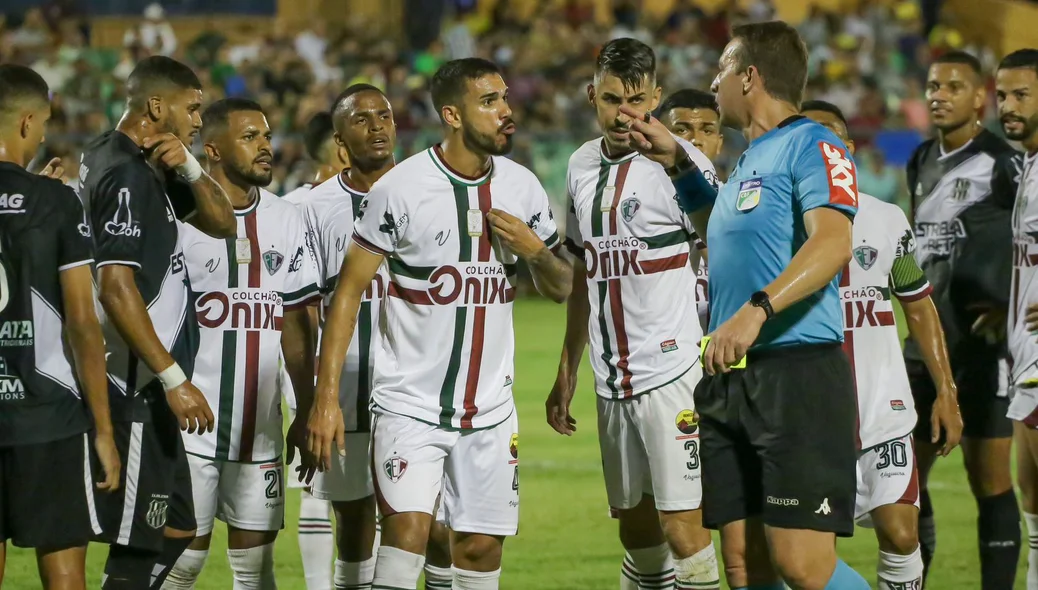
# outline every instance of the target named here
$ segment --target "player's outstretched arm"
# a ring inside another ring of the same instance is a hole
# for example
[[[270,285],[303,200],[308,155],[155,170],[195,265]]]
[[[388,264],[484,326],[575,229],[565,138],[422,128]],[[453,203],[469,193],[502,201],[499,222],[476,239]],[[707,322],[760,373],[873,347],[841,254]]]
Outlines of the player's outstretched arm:
[[[133,267],[117,264],[109,264],[99,268],[99,299],[107,315],[132,351],[139,358],[156,374],[162,383],[170,408],[176,416],[182,429],[190,433],[207,431],[211,432],[215,426],[215,419],[203,394],[191,383],[158,338],[143,300],[135,283]]]
[[[162,166],[174,171],[189,184],[194,200],[195,210],[188,222],[213,238],[235,237],[237,230],[237,224],[232,206],[223,188],[208,175],[183,143],[173,134],[161,134],[146,138],[142,146],[146,151],[150,151],[150,159]]]
[[[285,311],[282,326],[282,337],[281,342],[283,359],[295,394],[297,406],[296,418],[290,426],[287,441],[288,463],[292,463],[297,449],[302,455],[302,463],[299,475],[300,481],[310,482],[316,469],[316,463],[307,450],[306,423],[313,405],[314,389],[315,335],[310,322],[310,312],[315,306]]]
[[[562,257],[561,249],[551,250],[534,231],[523,221],[513,215],[498,209],[492,209],[486,216],[500,241],[516,255],[528,264],[537,289],[541,294],[558,303],[562,303],[569,296],[572,285],[572,266]]]
[[[342,262],[338,281],[330,303],[320,344],[321,356],[314,402],[308,420],[308,447],[310,452],[317,456],[322,470],[330,469],[333,443],[337,445],[340,453],[344,453],[344,424],[339,401],[339,383],[342,369],[356,326],[358,312],[363,294],[375,277],[384,259],[383,255],[372,252],[352,241]]]
[[[77,377],[93,419],[95,432],[95,446],[104,474],[104,480],[96,484],[99,489],[111,492],[119,488],[121,462],[115,445],[108,397],[104,340],[101,327],[96,314],[92,271],[89,263],[63,270],[59,273],[64,309],[64,327],[72,353]]]
[[[558,433],[569,436],[576,432],[576,421],[571,415],[569,410],[576,388],[579,365],[588,341],[588,325],[590,310],[586,277],[586,267],[583,259],[579,258],[573,260],[572,287],[567,303],[566,330],[556,380],[546,402],[546,416],[548,424]]]
[[[937,394],[931,418],[932,425],[932,443],[937,443],[943,429],[946,441],[937,454],[946,457],[961,439],[963,424],[957,399],[957,390],[951,370],[944,334],[936,308],[931,298],[927,296],[913,300],[901,300],[910,335],[918,344],[925,363],[937,390]]]

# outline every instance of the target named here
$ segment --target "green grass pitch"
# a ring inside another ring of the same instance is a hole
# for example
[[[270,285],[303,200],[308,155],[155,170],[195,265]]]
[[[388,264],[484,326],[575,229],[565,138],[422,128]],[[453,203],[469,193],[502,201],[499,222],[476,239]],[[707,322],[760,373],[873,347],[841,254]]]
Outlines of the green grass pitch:
[[[565,308],[540,300],[520,300],[515,307],[516,356],[515,394],[521,420],[521,534],[506,543],[501,587],[506,590],[545,590],[608,589],[617,587],[622,550],[616,536],[616,523],[608,518],[598,447],[591,374],[586,362],[581,369],[579,391],[572,410],[578,422],[578,433],[570,439],[557,435],[545,424],[543,403],[554,379],[564,326]],[[975,534],[976,508],[967,486],[961,455],[957,453],[938,462],[930,481],[938,522],[938,553],[928,587],[937,590],[973,590],[981,586]],[[305,590],[296,534],[299,498],[297,490],[289,490],[286,519],[287,525],[277,543],[277,583],[282,590]],[[839,555],[874,584],[875,576],[876,543],[871,531],[859,528],[855,537],[839,542]],[[224,528],[218,524],[209,560],[196,588],[200,590],[226,590],[232,585],[226,560]],[[4,588],[23,590],[39,587],[32,553],[10,547]],[[101,545],[91,545],[88,557],[90,587],[96,589],[107,550]],[[1023,590],[1026,559],[1026,542],[1016,586]]]

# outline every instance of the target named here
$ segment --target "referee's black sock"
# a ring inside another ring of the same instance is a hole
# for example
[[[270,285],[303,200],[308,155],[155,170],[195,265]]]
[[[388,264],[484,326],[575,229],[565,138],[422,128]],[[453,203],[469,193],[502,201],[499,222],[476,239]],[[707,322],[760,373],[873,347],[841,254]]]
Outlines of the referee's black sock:
[[[185,537],[181,538],[165,537],[163,543],[163,549],[152,571],[152,576],[150,588],[153,590],[159,590],[171,570],[179,558],[188,547],[194,539],[194,537]]]
[[[978,536],[980,553],[982,586],[982,590],[1012,590],[1016,574],[1021,542],[1020,517],[1014,490],[1012,488],[1006,492],[992,497],[978,498]]]
[[[102,580],[102,590],[140,590],[150,588],[152,568],[159,557],[159,553],[118,545],[111,545]]]
[[[919,516],[919,532],[921,553],[924,566],[924,584],[932,560],[936,550],[937,541],[934,514],[932,505],[927,488],[922,488],[921,493],[920,502],[921,504]]]

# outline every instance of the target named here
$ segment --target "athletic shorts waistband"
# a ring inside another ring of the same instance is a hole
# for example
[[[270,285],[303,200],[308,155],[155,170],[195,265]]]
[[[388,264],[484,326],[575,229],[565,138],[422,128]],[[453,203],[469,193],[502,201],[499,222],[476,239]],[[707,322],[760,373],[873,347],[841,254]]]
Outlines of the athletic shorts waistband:
[[[759,349],[750,350],[747,355],[747,362],[771,360],[774,359],[791,359],[812,357],[826,354],[830,354],[834,351],[842,350],[842,343],[836,342],[827,343],[788,345]]]

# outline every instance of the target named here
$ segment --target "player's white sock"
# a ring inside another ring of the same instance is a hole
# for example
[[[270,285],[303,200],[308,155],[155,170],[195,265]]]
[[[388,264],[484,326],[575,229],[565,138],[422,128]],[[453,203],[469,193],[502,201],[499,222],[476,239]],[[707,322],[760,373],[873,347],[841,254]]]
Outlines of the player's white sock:
[[[639,573],[632,560],[629,553],[626,552],[621,566],[620,585],[620,590],[639,590]]]
[[[370,590],[374,577],[376,555],[363,562],[347,562],[339,560],[335,560],[333,581],[335,590]]]
[[[453,573],[453,581],[452,590],[498,590],[501,572],[500,568],[491,572],[478,572],[460,569],[456,567],[452,567]]]
[[[426,563],[424,567],[425,579],[425,590],[449,590],[452,588],[453,576],[453,572],[451,568],[442,568]]]
[[[332,561],[334,553],[334,547],[330,517],[330,502],[316,498],[306,491],[302,490],[301,497],[298,539],[307,590],[330,590],[332,581]]]
[[[1038,515],[1024,512],[1023,515],[1027,527],[1029,551],[1028,554],[1028,566],[1026,578],[1026,590],[1038,590]]]
[[[668,545],[665,543],[655,547],[641,549],[627,550],[639,578],[639,587],[643,590],[657,590],[673,588],[674,572],[672,555]]]
[[[162,588],[164,590],[192,590],[203,568],[209,554],[208,550],[197,550],[187,549],[181,555],[164,582]]]
[[[424,565],[425,557],[393,547],[381,546],[378,550],[374,579],[372,586],[373,590],[415,590]]]
[[[233,590],[273,590],[277,588],[274,575],[274,542],[248,549],[227,549],[228,562],[233,574]]]
[[[680,590],[715,590],[720,587],[718,561],[712,541],[708,546],[691,556],[680,560],[675,560],[674,568],[675,578],[675,589]]]
[[[923,564],[921,551],[919,547],[910,555],[899,555],[880,551],[877,570],[878,590],[900,590],[904,588],[922,588]]]

